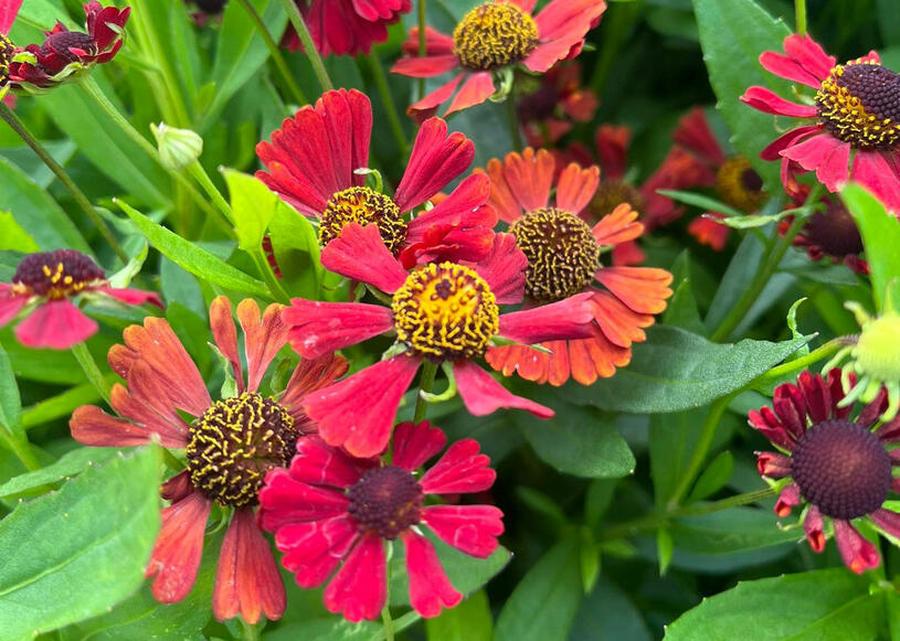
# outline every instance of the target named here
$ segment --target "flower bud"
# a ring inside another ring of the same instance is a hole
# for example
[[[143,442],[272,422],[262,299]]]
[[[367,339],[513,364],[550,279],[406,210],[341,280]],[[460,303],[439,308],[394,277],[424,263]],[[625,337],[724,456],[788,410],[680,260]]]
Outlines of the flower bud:
[[[171,127],[163,123],[157,125],[151,125],[151,129],[156,139],[161,161],[166,168],[176,171],[184,169],[199,158],[203,150],[203,139],[196,133],[190,130]]]

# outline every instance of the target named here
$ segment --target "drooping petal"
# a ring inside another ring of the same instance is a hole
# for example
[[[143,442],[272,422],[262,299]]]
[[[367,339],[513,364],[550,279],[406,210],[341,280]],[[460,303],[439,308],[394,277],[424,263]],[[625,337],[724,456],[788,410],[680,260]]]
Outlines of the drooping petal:
[[[411,472],[417,469],[443,449],[446,444],[447,438],[442,430],[432,425],[427,421],[422,421],[418,423],[406,422],[396,425],[394,432],[392,450],[392,465],[405,469]]]
[[[450,583],[442,566],[432,543],[420,535],[407,531],[401,537],[405,546],[407,571],[409,578],[409,593],[411,606],[426,619],[437,616],[443,608],[452,608],[459,604],[463,597]]]
[[[198,492],[194,491],[180,501],[174,503],[162,511],[162,525],[145,574],[147,578],[153,578],[152,589],[153,596],[161,603],[175,603],[186,597],[193,587],[201,560],[204,534],[212,503]]]
[[[45,302],[39,305],[15,328],[15,334],[20,343],[31,348],[67,349],[88,339],[98,331],[98,324],[82,312],[77,306],[66,299]]]
[[[238,351],[238,343],[236,326],[233,319],[231,301],[225,296],[219,296],[212,300],[209,311],[210,325],[216,345],[221,354],[227,358],[231,366],[233,375],[237,383],[238,392],[244,392],[244,384],[242,363]]]
[[[483,416],[488,415],[501,408],[509,408],[526,410],[541,418],[550,418],[555,414],[551,409],[527,399],[512,394],[477,364],[467,361],[459,361],[454,366],[454,372],[460,395],[468,411],[475,416]]]
[[[807,542],[812,550],[818,554],[824,551],[826,540],[824,533],[824,521],[818,508],[814,505],[810,505],[803,522],[803,526]]]
[[[833,519],[834,533],[836,542],[844,564],[853,572],[861,574],[867,570],[875,568],[880,564],[880,556],[876,547],[859,533],[848,520]]]
[[[373,620],[378,617],[386,601],[386,558],[383,541],[375,535],[366,535],[357,544],[346,559],[345,563],[326,588],[324,594],[324,606],[332,613],[340,613],[349,621]]]
[[[331,518],[307,523],[296,523],[283,526],[275,533],[275,543],[279,550],[283,552],[282,565],[295,576],[295,580],[300,587],[309,588],[317,587],[326,581],[357,540],[359,535],[357,528],[349,516],[342,515]]]
[[[469,75],[452,101],[444,114],[448,116],[453,113],[484,103],[497,91],[493,80],[493,76],[491,72],[477,72]]]
[[[343,228],[339,236],[328,244],[323,250],[321,256],[322,264],[331,271],[355,280],[372,285],[384,292],[392,293],[401,286],[407,277],[407,273],[401,264],[390,252],[385,245],[377,226],[373,224],[362,226],[357,223],[350,223]]]
[[[504,531],[502,511],[494,506],[482,505],[435,505],[426,507],[422,513],[423,521],[446,543],[470,555],[480,558],[488,558],[498,547],[498,538]]]
[[[544,341],[563,340],[573,338],[586,338],[594,335],[594,308],[592,302],[593,292],[585,292],[550,304],[501,315],[498,334],[504,338],[525,344],[536,344]]]
[[[583,170],[577,163],[571,163],[563,170],[558,179],[556,197],[556,204],[558,208],[577,214],[581,212],[590,202],[597,190],[600,180],[600,173],[596,165]]]
[[[528,260],[526,256],[518,247],[514,235],[506,233],[497,233],[494,238],[494,242],[490,253],[481,261],[476,264],[475,268],[481,277],[485,279],[499,304],[514,304],[523,300]]]
[[[462,494],[482,492],[490,488],[496,479],[496,472],[490,468],[490,460],[488,456],[481,453],[479,443],[473,439],[463,439],[452,444],[443,455],[421,478],[419,483],[424,494]]]
[[[235,510],[223,541],[218,563],[213,596],[213,613],[217,620],[222,621],[239,616],[249,624],[258,623],[261,614],[271,621],[280,619],[286,607],[286,596],[284,587],[269,545],[256,523],[253,509],[245,507]]]
[[[290,523],[316,521],[334,517],[346,513],[349,502],[342,492],[335,489],[314,486],[294,479],[288,471],[282,468],[275,468],[267,474],[265,484],[259,492],[260,511],[259,522],[265,530],[272,532]]]
[[[335,303],[312,301],[297,298],[292,300],[292,305],[283,311],[284,321],[289,328],[288,339],[293,349],[304,358],[315,359],[341,348],[350,346],[387,332],[393,328],[393,319],[390,308],[380,305],[357,303]]]

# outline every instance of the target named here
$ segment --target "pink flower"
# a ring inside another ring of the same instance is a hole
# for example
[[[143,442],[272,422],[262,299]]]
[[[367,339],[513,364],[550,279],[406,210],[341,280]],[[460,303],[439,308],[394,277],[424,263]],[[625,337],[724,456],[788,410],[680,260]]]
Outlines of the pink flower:
[[[332,55],[354,55],[370,52],[373,44],[386,41],[388,36],[387,26],[398,21],[401,15],[411,10],[411,0],[296,0],[307,25],[316,48],[323,56]],[[293,51],[301,48],[299,37],[293,27],[289,27],[282,42],[283,46]]]
[[[377,618],[386,602],[387,574],[386,544],[399,538],[404,544],[411,606],[424,617],[436,617],[442,609],[455,607],[463,598],[446,577],[432,542],[421,533],[426,528],[444,542],[469,555],[487,559],[498,547],[497,537],[503,533],[502,512],[492,505],[425,504],[427,498],[482,492],[492,487],[496,474],[475,440],[466,438],[451,445],[440,459],[419,478],[415,471],[442,450],[447,442],[444,432],[426,422],[401,424],[395,427],[392,457],[355,458],[313,436],[301,439],[289,469],[276,469],[268,474],[260,496],[262,528],[275,533],[276,546],[283,554],[282,565],[295,575],[298,585],[308,589],[327,583],[323,600],[328,611],[341,614],[352,622]]]
[[[761,152],[761,157],[767,160],[782,159],[783,177],[789,174],[788,165],[795,163],[807,171],[815,171],[817,179],[833,192],[850,179],[863,184],[880,198],[889,209],[900,212],[900,106],[895,99],[900,87],[900,75],[881,65],[879,54],[873,52],[841,65],[809,36],[791,35],[784,40],[784,54],[770,51],[764,52],[759,59],[763,67],[777,76],[816,89],[815,104],[804,104],[788,101],[763,86],[751,86],[740,99],[754,108],[770,114],[803,119],[808,122],[781,135]]]

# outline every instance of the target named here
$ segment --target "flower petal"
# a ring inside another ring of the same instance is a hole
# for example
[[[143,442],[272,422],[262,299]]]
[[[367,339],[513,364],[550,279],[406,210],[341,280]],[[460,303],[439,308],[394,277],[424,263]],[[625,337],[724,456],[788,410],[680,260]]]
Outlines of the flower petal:
[[[15,328],[15,334],[20,343],[31,348],[67,349],[86,340],[95,334],[98,329],[97,323],[85,315],[76,305],[66,299],[45,302],[39,305]]]
[[[431,618],[437,616],[443,608],[452,608],[459,604],[463,597],[451,584],[438,558],[433,544],[422,536],[408,531],[402,535],[406,553],[406,562],[409,585],[410,605],[425,618]]]
[[[290,328],[288,338],[293,349],[304,358],[313,359],[320,357],[336,350],[356,344],[389,331],[393,328],[393,319],[390,308],[380,305],[357,303],[335,303],[312,301],[296,298],[283,313],[284,322]]]
[[[383,541],[376,536],[366,535],[358,543],[346,559],[345,563],[324,591],[324,604],[329,611],[336,614],[340,613],[348,620],[355,623],[364,619],[373,620],[378,617],[386,601],[386,558]]]
[[[509,408],[526,410],[541,418],[550,418],[555,414],[551,409],[527,399],[512,394],[477,364],[467,361],[459,361],[454,366],[454,372],[460,395],[468,411],[475,416],[485,416],[501,408]]]
[[[441,429],[431,425],[428,421],[422,421],[418,423],[406,422],[399,424],[395,427],[392,448],[392,465],[402,468],[411,472],[417,469],[443,449],[447,441],[446,435]]]
[[[193,587],[201,560],[205,530],[211,507],[211,502],[195,490],[180,501],[174,503],[162,511],[162,525],[153,550],[146,572],[146,578],[153,578],[152,589],[153,596],[161,603],[175,603],[186,597]]]

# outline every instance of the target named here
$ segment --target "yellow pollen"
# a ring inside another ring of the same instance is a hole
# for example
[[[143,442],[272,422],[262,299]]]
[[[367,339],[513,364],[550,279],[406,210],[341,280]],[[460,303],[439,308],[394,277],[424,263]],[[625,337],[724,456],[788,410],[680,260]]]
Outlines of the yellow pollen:
[[[393,296],[392,308],[398,340],[405,343],[418,354],[438,359],[473,358],[484,354],[491,339],[499,331],[499,308],[487,282],[473,269],[451,262],[431,263],[411,273],[403,285]]]
[[[488,2],[469,11],[457,25],[453,33],[454,51],[462,66],[476,70],[491,70],[518,62],[528,56],[538,44],[539,38],[537,25],[531,15],[516,5],[508,2]]]
[[[393,253],[398,252],[406,237],[407,225],[398,207],[392,199],[367,187],[352,187],[334,194],[328,202],[322,215],[319,233],[319,242],[323,247],[340,235],[342,228],[351,223],[357,223],[361,225],[376,224],[387,248]]]

